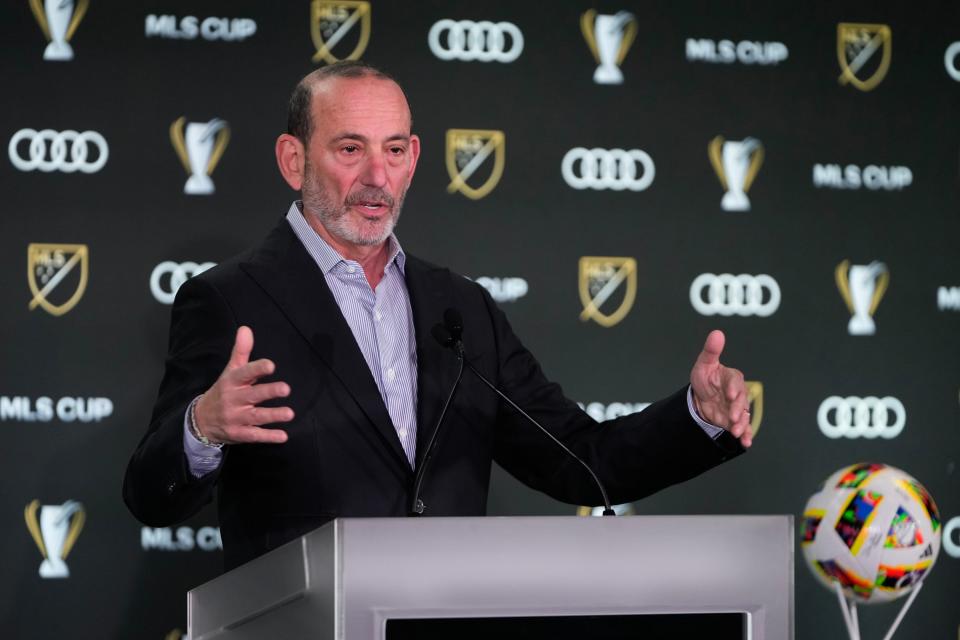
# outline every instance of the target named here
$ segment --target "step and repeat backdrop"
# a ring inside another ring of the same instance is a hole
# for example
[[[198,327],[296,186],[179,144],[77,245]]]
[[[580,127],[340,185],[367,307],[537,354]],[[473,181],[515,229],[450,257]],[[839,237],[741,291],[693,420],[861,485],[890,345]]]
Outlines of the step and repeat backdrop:
[[[144,527],[128,514],[119,495],[126,461],[145,430],[162,369],[171,302],[183,281],[259,241],[295,199],[276,170],[272,143],[286,125],[286,98],[301,75],[337,60],[361,58],[388,70],[405,85],[423,155],[397,233],[406,250],[471,277],[488,289],[549,374],[598,421],[637,411],[682,386],[709,329],[726,331],[725,363],[743,369],[749,382],[756,439],[750,454],[701,477],[618,511],[639,514],[794,514],[797,523],[796,584],[797,638],[845,638],[837,600],[805,565],[802,552],[829,517],[805,504],[833,472],[853,463],[886,463],[908,472],[928,490],[939,510],[923,494],[880,536],[864,533],[881,494],[864,490],[843,506],[837,530],[851,555],[862,545],[923,548],[918,560],[874,579],[869,563],[822,563],[819,569],[862,595],[925,580],[899,635],[909,638],[958,638],[960,581],[960,256],[960,6],[880,3],[855,9],[824,1],[778,9],[767,3],[515,2],[292,0],[276,3],[241,0],[110,2],[106,0],[14,0],[0,8],[0,139],[0,279],[5,303],[0,314],[0,430],[6,479],[0,489],[0,626],[7,637],[177,639],[186,632],[185,592],[221,572],[221,544],[213,507],[170,529]],[[578,510],[535,493],[495,469],[490,514],[576,514]],[[863,635],[880,637],[897,613],[897,602],[860,609]],[[625,557],[624,570],[645,572]]]

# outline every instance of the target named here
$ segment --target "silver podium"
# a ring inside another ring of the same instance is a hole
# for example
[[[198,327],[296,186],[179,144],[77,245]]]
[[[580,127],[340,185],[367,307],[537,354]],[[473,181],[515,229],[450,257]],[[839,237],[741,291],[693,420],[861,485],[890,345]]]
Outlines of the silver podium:
[[[792,640],[794,632],[794,540],[792,516],[659,516],[651,517],[527,517],[339,519],[188,592],[188,627],[191,640],[289,639],[384,640],[388,619],[414,619],[743,612],[746,638],[753,640]]]

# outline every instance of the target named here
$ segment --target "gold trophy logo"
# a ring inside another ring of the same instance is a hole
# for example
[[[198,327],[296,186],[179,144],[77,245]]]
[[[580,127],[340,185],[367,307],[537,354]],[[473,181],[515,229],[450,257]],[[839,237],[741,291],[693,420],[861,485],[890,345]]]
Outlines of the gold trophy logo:
[[[867,265],[851,265],[849,260],[845,260],[837,266],[835,273],[836,284],[852,316],[848,325],[849,335],[873,335],[877,331],[873,316],[888,287],[889,281],[889,271],[883,263],[875,261]]]
[[[175,150],[189,176],[184,186],[184,193],[190,195],[209,195],[215,192],[214,184],[210,176],[218,164],[229,142],[230,136],[230,127],[224,120],[216,118],[204,123],[192,122],[186,123],[186,117],[180,117],[170,126],[170,139]]]
[[[503,131],[493,130],[451,129],[446,132],[446,165],[451,181],[447,187],[447,193],[459,192],[470,199],[477,200],[486,196],[495,188],[502,176],[505,162],[505,135]],[[468,181],[492,154],[494,158],[490,174],[484,183],[476,187],[469,186]]]
[[[839,23],[837,27],[837,52],[841,73],[838,80],[841,85],[850,84],[862,91],[869,91],[876,87],[885,77],[889,69],[892,53],[892,32],[890,26],[882,24]],[[857,74],[870,65],[878,49],[883,50],[873,72],[869,77],[863,79]]]
[[[39,575],[44,578],[69,578],[69,570],[65,562],[82,530],[86,517],[83,505],[71,499],[60,505],[40,505],[39,500],[34,500],[25,507],[24,514],[27,528],[44,558],[39,568]]]
[[[69,43],[88,8],[89,0],[79,0],[76,4],[71,0],[42,0],[29,0],[30,7],[44,35],[49,42],[43,54],[43,59],[51,61],[68,61],[73,59],[74,55],[73,50]]]
[[[627,257],[581,257],[579,264],[579,295],[584,308],[580,315],[581,321],[593,320],[602,326],[609,328],[619,323],[629,312],[635,300],[637,284],[637,264],[635,259]],[[624,296],[620,305],[610,313],[604,313],[601,309],[622,284],[626,285]]]
[[[763,162],[765,149],[759,140],[749,137],[741,141],[725,141],[723,137],[717,136],[708,144],[708,156],[725,192],[720,205],[726,211],[749,211],[750,201],[747,195]]]
[[[73,309],[82,297],[88,281],[89,269],[89,251],[87,245],[74,244],[29,243],[27,251],[27,272],[28,282],[32,297],[28,307],[31,311],[39,306],[52,315],[61,316]],[[75,289],[61,302],[57,303],[51,302],[51,295],[58,286],[62,284],[78,266],[80,275],[75,279]]]
[[[329,64],[342,60],[356,60],[362,56],[369,43],[371,28],[371,7],[369,2],[348,0],[313,0],[311,7],[311,35],[316,51],[311,60],[316,63],[323,61]],[[333,55],[332,50],[351,30],[360,21],[360,34],[356,45],[351,53],[340,58]]]
[[[595,84],[622,84],[624,80],[620,67],[637,34],[637,21],[635,16],[627,11],[620,11],[613,15],[598,14],[595,10],[591,9],[581,15],[581,30],[589,48],[598,65],[593,77]]]

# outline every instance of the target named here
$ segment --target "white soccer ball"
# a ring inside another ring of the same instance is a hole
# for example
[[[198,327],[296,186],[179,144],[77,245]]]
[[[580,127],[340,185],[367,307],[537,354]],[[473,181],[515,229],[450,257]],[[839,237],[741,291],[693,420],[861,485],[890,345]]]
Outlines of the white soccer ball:
[[[801,527],[801,546],[808,566],[821,584],[834,592],[834,583],[839,583],[846,598],[861,603],[879,603],[891,601],[908,593],[932,568],[940,549],[942,525],[936,505],[927,490],[915,479],[900,469],[879,463],[858,463],[844,468],[831,475],[806,504]]]

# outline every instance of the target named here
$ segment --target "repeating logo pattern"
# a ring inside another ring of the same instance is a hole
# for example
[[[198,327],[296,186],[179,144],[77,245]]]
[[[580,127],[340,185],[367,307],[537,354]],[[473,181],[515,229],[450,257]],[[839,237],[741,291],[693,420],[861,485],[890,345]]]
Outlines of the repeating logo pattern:
[[[446,188],[448,193],[458,192],[471,199],[478,200],[489,194],[499,182],[503,174],[505,162],[505,135],[503,131],[493,130],[461,129],[449,129],[446,134],[446,165],[451,181]],[[487,179],[481,184],[472,187],[468,182],[490,157],[494,158]]]
[[[836,284],[852,316],[848,324],[848,332],[852,335],[873,335],[876,331],[876,325],[873,316],[889,285],[889,272],[883,263],[875,261],[867,265],[851,265],[849,260],[844,260],[837,267],[835,271]]]
[[[902,403],[895,397],[887,396],[881,398],[870,396],[862,398],[854,396],[845,397],[830,396],[821,403],[817,415],[817,421],[822,433],[829,438],[834,439],[842,438],[893,439],[903,431],[906,423],[906,411]]]
[[[751,204],[747,195],[764,160],[764,148],[758,139],[748,137],[741,141],[728,141],[717,135],[708,146],[708,156],[725,192],[720,205],[726,211],[746,211],[750,209]]]
[[[170,131],[170,140],[189,177],[184,186],[184,193],[190,195],[209,195],[214,193],[215,187],[210,176],[220,161],[230,140],[230,127],[223,119],[215,118],[207,122],[186,122],[186,117],[180,117],[171,124]]]
[[[323,62],[331,64],[340,60],[355,60],[361,57],[369,44],[371,29],[371,4],[366,1],[340,0],[313,0],[311,6],[311,34],[316,51],[312,59],[314,63]],[[334,48],[346,39],[358,22],[360,23],[358,40],[351,52],[337,56],[333,52]]]
[[[522,33],[515,24],[508,22],[499,22],[443,19],[433,25],[428,34],[428,44],[432,53],[439,59],[447,61],[451,60],[510,63],[516,60],[523,51],[524,41]]]
[[[747,274],[734,275],[727,273],[718,274],[704,273],[696,277],[690,286],[690,300],[693,307],[698,313],[708,316],[716,315],[727,316],[748,316],[753,315],[764,317],[772,315],[779,307],[781,296],[780,288],[775,279],[766,274],[753,275]]]
[[[43,578],[67,578],[70,574],[66,561],[82,530],[86,519],[86,513],[82,504],[73,500],[69,500],[60,505],[41,505],[39,500],[34,500],[25,507],[24,516],[28,530],[44,559],[39,566],[39,575]]]
[[[579,291],[583,309],[580,315],[581,322],[591,320],[606,328],[612,327],[624,319],[635,301],[637,284],[637,264],[635,258],[625,257],[586,257],[579,259]],[[619,305],[609,311],[602,311],[610,307],[607,303],[613,299],[614,295],[622,286],[624,290],[622,300]]]
[[[73,49],[69,43],[88,9],[89,0],[61,0],[57,1],[47,0],[41,4],[42,0],[29,0],[30,7],[45,37],[49,43],[44,51],[43,59],[50,61],[68,61],[73,59],[74,55]]]
[[[89,174],[99,172],[105,165],[109,156],[109,148],[103,136],[95,131],[78,132],[73,130],[67,130],[60,132],[50,129],[37,130],[25,128],[18,131],[11,137],[8,147],[8,155],[14,167],[21,171],[39,170],[43,172],[60,171],[66,173],[80,172]],[[23,142],[28,142],[27,149],[24,148]]]
[[[589,49],[598,65],[593,76],[594,82],[598,84],[623,84],[624,78],[620,66],[623,62],[637,34],[637,21],[634,15],[627,11],[620,11],[614,15],[599,14],[592,8],[581,15],[581,30]]]
[[[579,190],[588,189],[601,190],[606,189],[617,190],[643,191],[651,185],[655,176],[655,167],[650,155],[640,149],[606,149],[575,147],[565,154],[561,164],[561,174],[568,185]]]
[[[885,77],[889,69],[892,55],[892,32],[889,26],[883,24],[839,23],[837,29],[837,52],[841,73],[838,79],[841,85],[849,84],[862,91],[869,91],[875,88]],[[867,75],[867,70],[873,65],[873,72]],[[877,55],[878,49],[881,53]]]
[[[190,261],[179,263],[171,261],[163,261],[156,266],[151,273],[150,280],[150,290],[155,299],[162,304],[173,304],[177,292],[186,280],[213,267],[217,264],[212,262],[197,263]]]
[[[240,42],[252,36],[257,32],[257,24],[255,20],[247,18],[229,18],[213,16],[201,19],[196,16],[184,16],[178,19],[176,15],[166,14],[147,14],[145,21],[145,37],[149,38],[156,37],[167,39],[173,39],[194,40],[198,38],[209,41]]]
[[[28,282],[32,297],[28,306],[31,311],[39,307],[54,316],[61,316],[73,309],[82,297],[86,289],[89,275],[89,250],[86,244],[74,244],[29,243],[27,251],[27,266]],[[59,297],[59,302],[52,301],[56,289],[67,282],[69,277],[78,268],[79,276],[72,279],[74,285],[73,292]]]

